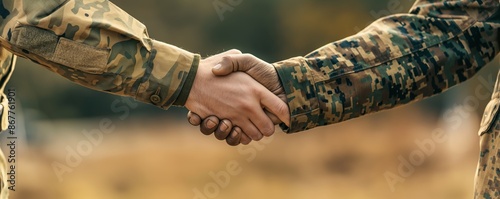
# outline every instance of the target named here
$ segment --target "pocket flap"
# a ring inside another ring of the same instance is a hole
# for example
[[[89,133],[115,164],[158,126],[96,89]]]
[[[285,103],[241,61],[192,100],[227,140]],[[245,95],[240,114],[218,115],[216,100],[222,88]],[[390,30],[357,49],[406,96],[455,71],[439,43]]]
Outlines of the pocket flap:
[[[493,98],[487,105],[483,115],[478,134],[480,136],[482,135],[491,129],[493,121],[497,114],[500,104],[500,99],[498,98]]]

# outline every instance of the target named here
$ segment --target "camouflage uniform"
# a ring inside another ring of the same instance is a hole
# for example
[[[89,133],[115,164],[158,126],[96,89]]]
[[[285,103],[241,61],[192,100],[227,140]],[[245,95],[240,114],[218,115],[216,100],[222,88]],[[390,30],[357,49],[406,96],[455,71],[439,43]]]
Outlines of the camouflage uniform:
[[[0,46],[0,67],[1,93],[13,70],[16,55],[27,58],[68,79],[81,85],[97,90],[119,95],[132,97],[139,101],[152,104],[162,108],[167,108],[172,105],[184,105],[190,91],[197,69],[200,60],[200,56],[170,45],[149,38],[146,28],[143,24],[107,0],[0,0]],[[0,198],[7,198],[8,192],[5,185],[5,158],[1,163],[2,178],[4,182],[1,193]],[[6,130],[7,113],[1,116],[1,129]],[[4,113],[7,109],[5,95],[2,99]]]
[[[291,114],[291,127],[281,126],[289,134],[321,126],[340,122],[371,113],[392,108],[438,94],[470,78],[485,65],[494,59],[499,51],[500,5],[499,0],[418,0],[408,14],[393,15],[378,20],[356,35],[327,45],[303,57],[292,58],[275,64],[286,93]],[[479,134],[481,135],[481,154],[477,173],[475,198],[500,198],[500,158],[500,149],[495,147],[500,145],[500,120],[497,116],[500,103],[500,83],[497,82],[494,94],[486,109]]]
[[[468,79],[495,56],[499,49],[498,41],[500,21],[498,10],[499,0],[467,0],[457,1],[422,0],[417,2],[410,14],[392,16],[379,20],[355,36],[327,45],[304,57],[298,57],[275,64],[287,94],[292,117],[292,125],[285,129],[291,133],[323,125],[331,124],[429,97]],[[0,34],[1,82],[4,86],[14,67],[15,55],[27,58],[38,63],[68,79],[86,87],[119,95],[130,96],[137,100],[164,108],[174,105],[183,105],[188,95],[195,76],[200,56],[149,38],[145,26],[113,4],[106,0],[0,0]],[[495,147],[500,127],[500,121],[496,117],[500,101],[500,92],[497,86],[481,128],[482,140],[482,151],[478,173],[476,198],[496,198],[500,195],[496,161],[499,152]],[[7,187],[3,183],[1,198],[7,198]],[[5,129],[6,114],[2,114],[0,128]],[[1,177],[5,181],[5,171]],[[2,103],[6,105],[4,95]]]

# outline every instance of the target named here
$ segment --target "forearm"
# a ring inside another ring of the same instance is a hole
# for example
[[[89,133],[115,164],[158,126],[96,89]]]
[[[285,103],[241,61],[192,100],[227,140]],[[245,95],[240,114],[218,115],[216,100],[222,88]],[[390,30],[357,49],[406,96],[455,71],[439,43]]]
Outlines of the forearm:
[[[495,57],[499,50],[498,37],[499,19],[495,16],[499,2],[492,0],[481,3],[472,0],[468,3],[447,1],[446,6],[444,2],[432,3],[419,0],[410,14],[390,16],[375,22],[366,29],[358,34],[323,47],[304,57],[298,57],[275,64],[286,92],[292,117],[290,129],[284,129],[291,133],[339,122],[422,99],[442,92],[451,87],[468,79]]]
[[[10,15],[2,16],[2,34],[0,39],[3,46],[18,55],[34,61],[72,81],[95,90],[103,91],[118,95],[129,96],[146,103],[150,103],[163,108],[167,108],[174,104],[183,105],[195,75],[199,60],[199,56],[170,45],[149,38],[146,27],[141,23],[107,0],[87,0],[79,1],[69,0],[65,1],[59,0],[3,0],[4,6]]]

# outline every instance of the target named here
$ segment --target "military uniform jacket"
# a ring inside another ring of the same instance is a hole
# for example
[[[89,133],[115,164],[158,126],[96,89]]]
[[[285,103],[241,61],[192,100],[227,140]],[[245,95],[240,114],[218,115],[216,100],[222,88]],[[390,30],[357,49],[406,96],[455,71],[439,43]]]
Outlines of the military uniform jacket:
[[[499,51],[500,0],[417,0],[408,14],[398,14],[379,19],[357,34],[324,46],[303,57],[297,57],[273,64],[277,70],[286,94],[291,115],[290,127],[282,125],[283,130],[289,133],[299,132],[320,126],[332,124],[423,99],[443,92],[448,89],[473,77],[478,71],[495,58]],[[498,78],[492,97],[486,108],[478,133],[481,137],[480,154],[476,177],[475,198],[500,198],[500,127],[500,119],[498,115],[500,104],[500,82]]]
[[[499,29],[500,25],[499,0],[417,0],[408,14],[398,14],[379,19],[357,34],[324,46],[303,57],[292,58],[275,64],[287,95],[291,116],[291,127],[282,127],[289,133],[298,132],[320,126],[336,123],[419,100],[438,94],[470,78],[484,66],[495,58],[499,50]]]
[[[71,81],[89,88],[118,95],[129,96],[139,101],[152,104],[162,108],[167,108],[173,105],[184,105],[195,77],[200,56],[171,45],[150,38],[146,28],[143,24],[112,3],[107,0],[0,0],[0,68],[1,91],[2,92],[14,67],[16,56],[27,58],[66,78]],[[2,176],[3,181],[1,198],[6,198],[8,193],[6,185],[5,157],[2,162]],[[1,126],[3,131],[7,128],[7,114],[3,114]],[[5,95],[3,97],[4,113],[7,109]]]

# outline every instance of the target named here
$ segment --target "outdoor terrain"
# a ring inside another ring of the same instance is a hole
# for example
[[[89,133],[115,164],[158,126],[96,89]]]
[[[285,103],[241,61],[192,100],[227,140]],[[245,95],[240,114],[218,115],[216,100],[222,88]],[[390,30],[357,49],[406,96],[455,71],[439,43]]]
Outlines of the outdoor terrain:
[[[415,167],[415,173],[402,182],[395,185],[395,192],[391,192],[390,186],[384,177],[385,172],[398,173],[399,155],[407,159],[411,152],[419,149],[413,141],[432,138],[430,133],[440,122],[434,123],[415,107],[406,107],[338,125],[318,129],[295,135],[284,135],[280,130],[275,137],[265,143],[233,148],[198,133],[197,129],[168,118],[136,120],[121,123],[114,133],[105,135],[103,143],[95,147],[90,155],[83,158],[83,162],[71,172],[63,175],[63,182],[59,182],[51,166],[54,160],[64,163],[65,146],[75,147],[79,141],[84,140],[79,131],[98,127],[98,121],[59,121],[41,125],[56,131],[64,131],[74,137],[48,137],[46,143],[37,147],[24,148],[20,153],[18,181],[18,191],[12,193],[14,199],[34,198],[39,199],[69,199],[178,198],[194,198],[194,189],[203,190],[207,184],[216,182],[208,173],[227,171],[227,164],[236,160],[241,170],[238,175],[232,176],[227,186],[211,193],[215,193],[216,198],[273,198],[294,199],[311,198],[384,199],[397,198],[458,199],[471,197],[477,156],[477,138],[473,131],[477,126],[467,126],[480,122],[473,116],[456,132],[445,143],[437,144],[436,150],[427,158],[422,166]]]

